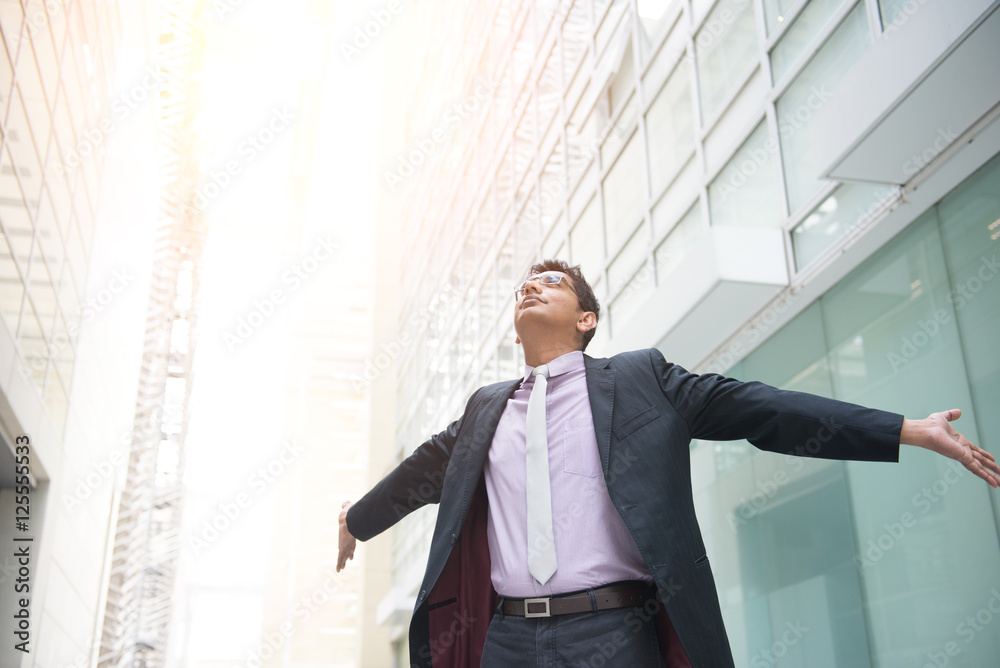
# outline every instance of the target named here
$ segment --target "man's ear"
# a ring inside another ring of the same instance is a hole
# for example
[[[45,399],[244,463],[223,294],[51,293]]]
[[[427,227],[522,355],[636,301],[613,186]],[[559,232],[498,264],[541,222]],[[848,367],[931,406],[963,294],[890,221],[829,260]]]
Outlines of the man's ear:
[[[520,344],[521,342],[518,336],[515,336],[514,344]]]
[[[594,312],[586,311],[581,314],[577,322],[577,328],[582,334],[595,328],[597,324],[597,318]]]

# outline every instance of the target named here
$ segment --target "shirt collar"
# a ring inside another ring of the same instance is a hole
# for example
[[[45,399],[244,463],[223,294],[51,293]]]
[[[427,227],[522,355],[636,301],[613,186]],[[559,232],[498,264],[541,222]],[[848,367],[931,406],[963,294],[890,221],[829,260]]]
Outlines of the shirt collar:
[[[558,357],[552,360],[546,365],[548,369],[548,377],[550,378],[575,370],[581,369],[585,367],[584,360],[583,351],[579,350],[575,350]],[[534,383],[532,373],[536,367],[525,365],[525,371],[522,382]]]

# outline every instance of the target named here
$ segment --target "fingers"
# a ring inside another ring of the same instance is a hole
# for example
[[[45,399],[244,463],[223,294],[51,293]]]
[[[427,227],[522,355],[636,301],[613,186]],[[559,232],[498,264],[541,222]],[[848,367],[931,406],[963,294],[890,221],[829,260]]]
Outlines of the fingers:
[[[945,417],[949,422],[957,420],[961,417],[962,413],[961,409],[951,409],[944,412]]]
[[[984,480],[994,488],[1000,487],[1000,469],[991,454],[971,444],[968,452],[972,452],[972,460],[968,463],[962,462],[968,470]]]
[[[353,560],[354,557],[356,544],[349,547],[340,549],[336,570],[338,573],[345,567],[348,560]]]

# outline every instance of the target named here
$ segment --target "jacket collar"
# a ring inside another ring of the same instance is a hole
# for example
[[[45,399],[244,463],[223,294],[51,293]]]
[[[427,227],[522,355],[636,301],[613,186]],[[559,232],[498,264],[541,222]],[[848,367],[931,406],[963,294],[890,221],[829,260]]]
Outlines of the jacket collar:
[[[477,414],[472,436],[473,442],[469,448],[465,467],[462,498],[468,500],[475,489],[479,476],[482,472],[495,432],[508,400],[523,382],[519,378],[498,385],[488,397],[484,399],[481,410]],[[597,441],[604,469],[608,469],[615,382],[615,373],[609,358],[593,358],[584,354],[587,386]]]

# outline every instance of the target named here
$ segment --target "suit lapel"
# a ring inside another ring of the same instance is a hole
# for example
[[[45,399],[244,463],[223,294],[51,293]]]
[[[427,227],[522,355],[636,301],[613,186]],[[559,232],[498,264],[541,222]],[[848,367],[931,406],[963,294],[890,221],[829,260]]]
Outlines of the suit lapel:
[[[606,358],[594,358],[584,355],[588,393],[593,416],[595,432],[603,468],[606,474],[609,466],[611,428],[614,399],[615,377],[614,369],[610,368],[610,360]]]
[[[482,408],[478,411],[470,443],[464,450],[465,455],[462,496],[462,508],[467,509],[483,470],[487,455],[500,419],[504,411],[508,400],[521,383],[521,378],[500,386],[490,397],[484,399]]]
[[[447,540],[449,536],[459,534],[466,521],[498,423],[508,400],[520,383],[519,379],[502,385],[479,403],[471,435],[457,444],[451,460],[460,459],[456,462],[461,472],[453,485],[446,483],[443,489],[422,591],[431,591],[446,565],[455,542]],[[424,601],[417,599],[417,607]]]

